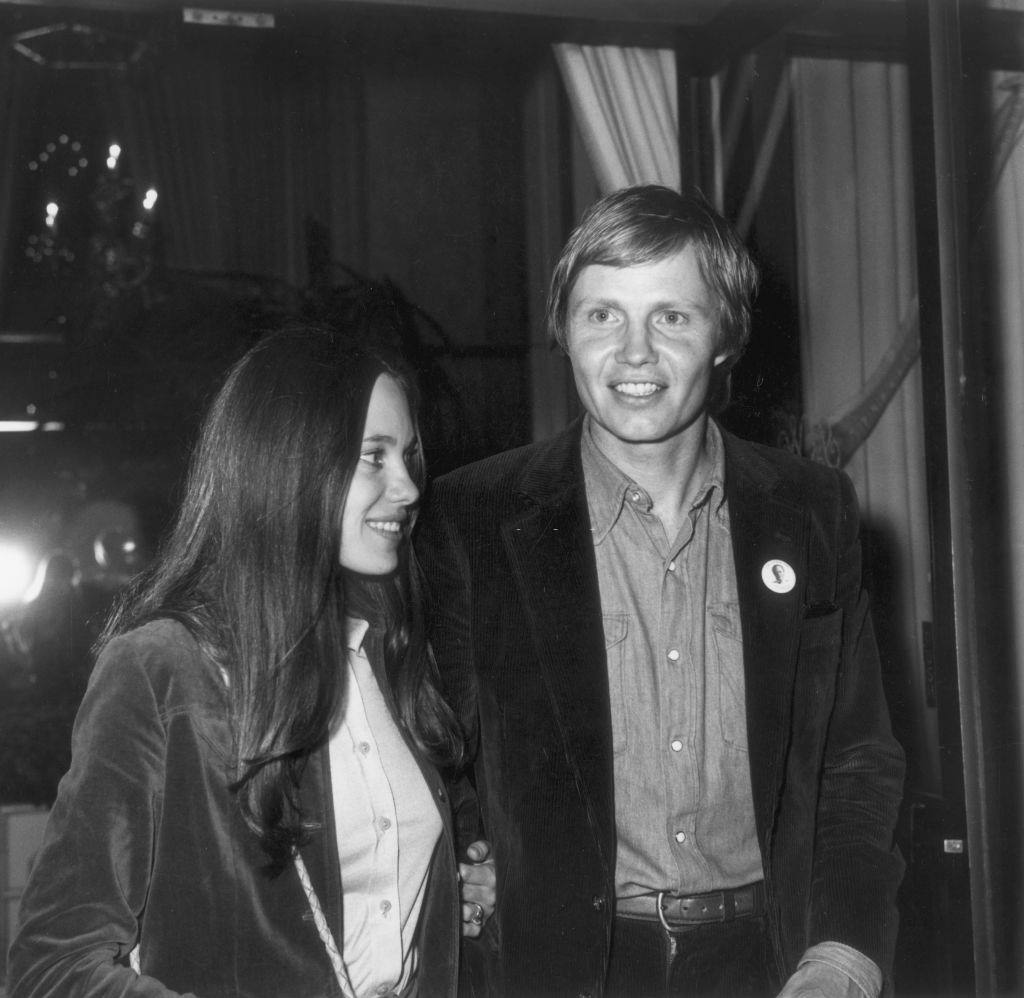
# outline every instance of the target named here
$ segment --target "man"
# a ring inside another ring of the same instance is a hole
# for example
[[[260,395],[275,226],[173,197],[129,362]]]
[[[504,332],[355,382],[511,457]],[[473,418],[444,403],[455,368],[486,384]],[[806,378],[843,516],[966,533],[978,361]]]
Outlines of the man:
[[[727,400],[729,371],[747,342],[756,271],[738,238],[699,193],[640,186],[611,194],[593,206],[566,245],[552,279],[549,328],[569,356],[585,415],[556,438],[490,458],[438,480],[422,517],[418,546],[433,592],[432,641],[450,693],[471,741],[480,816],[498,863],[498,906],[493,925],[497,989],[514,998],[543,995],[768,995],[876,998],[890,969],[896,929],[895,894],[903,867],[891,841],[904,777],[902,752],[892,738],[861,575],[855,496],[842,473],[730,436],[708,416]]]

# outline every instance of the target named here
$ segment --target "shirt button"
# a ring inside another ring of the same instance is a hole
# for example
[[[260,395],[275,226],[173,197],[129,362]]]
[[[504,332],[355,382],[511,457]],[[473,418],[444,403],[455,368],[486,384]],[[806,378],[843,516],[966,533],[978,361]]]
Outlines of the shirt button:
[[[359,751],[364,755],[368,755],[371,749],[370,744],[364,741],[359,744]]]
[[[387,916],[391,909],[392,905],[389,900],[384,900],[380,902],[380,910],[382,915]]]
[[[379,995],[386,995],[390,990],[389,986],[385,984],[382,984],[377,987],[376,992]]]
[[[676,570],[676,565],[675,561],[671,561],[668,566],[668,571],[671,572],[675,572]]]
[[[604,911],[606,904],[606,897],[599,895],[597,895],[592,898],[592,905],[595,910],[600,911]]]
[[[640,502],[641,494],[637,491],[631,492],[631,498],[633,502]]]
[[[679,739],[673,739],[670,744],[671,748],[674,752],[680,752],[683,747],[683,742]]]
[[[446,795],[444,790],[442,787],[438,787],[436,793],[439,800],[444,801],[446,800]]]
[[[390,819],[386,817],[382,817],[380,820],[380,826],[382,830],[386,831],[391,828],[391,823]]]
[[[668,652],[667,656],[670,661],[675,662],[679,660],[680,655],[679,650],[673,649]]]
[[[685,831],[677,831],[674,836],[676,841],[681,844],[686,841],[686,835]]]

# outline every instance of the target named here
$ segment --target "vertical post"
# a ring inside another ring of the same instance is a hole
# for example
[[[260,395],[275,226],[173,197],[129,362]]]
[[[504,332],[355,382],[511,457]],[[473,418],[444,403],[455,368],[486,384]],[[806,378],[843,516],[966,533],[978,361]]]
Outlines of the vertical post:
[[[935,669],[944,808],[925,847],[933,851],[942,882],[937,886],[943,900],[950,994],[988,993],[992,970],[988,955],[992,934],[984,811],[986,783],[981,750],[982,723],[978,677],[986,666],[978,631],[976,607],[976,495],[971,487],[978,461],[970,448],[979,392],[971,353],[979,348],[968,336],[968,199],[960,0],[908,0],[908,47],[915,191],[922,376],[924,388],[926,462],[931,523]]]
[[[573,415],[573,394],[566,361],[561,350],[549,342],[545,321],[546,287],[567,231],[574,221],[566,209],[567,198],[562,158],[568,130],[563,116],[554,58],[549,58],[537,71],[526,96],[524,115],[527,146],[525,158],[528,307],[530,330],[529,372],[532,398],[532,440],[545,439],[564,427]]]
[[[714,150],[711,116],[711,82],[709,77],[692,75],[693,60],[691,50],[691,40],[683,29],[676,33],[674,48],[676,62],[677,116],[681,187],[697,184],[711,200],[716,200]]]

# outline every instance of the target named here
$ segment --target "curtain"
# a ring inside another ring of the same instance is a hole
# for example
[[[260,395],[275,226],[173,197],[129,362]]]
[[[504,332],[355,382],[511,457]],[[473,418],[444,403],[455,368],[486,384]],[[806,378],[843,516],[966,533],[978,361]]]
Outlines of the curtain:
[[[660,183],[678,190],[680,174],[675,55],[671,49],[647,49],[556,44],[553,48],[584,143],[602,193],[641,183]]]
[[[1002,166],[988,208],[985,227],[991,234],[996,289],[993,310],[998,356],[996,367],[999,379],[994,395],[998,401],[997,414],[1004,451],[1001,464],[1004,469],[1006,494],[1003,498],[1008,514],[1007,556],[1009,561],[1010,597],[1006,602],[1014,616],[1010,622],[1016,689],[1016,717],[1024,717],[1024,554],[1024,425],[1024,147],[1022,113],[1024,109],[1024,74],[996,73],[992,79],[992,103],[995,121],[1003,134],[996,166]],[[1024,785],[1019,790],[1020,799],[1024,799]]]
[[[34,108],[39,86],[39,70],[23,56],[15,52],[8,42],[0,51],[0,135],[2,139],[2,151],[0,155],[0,232],[5,236],[0,241],[0,315],[6,302],[13,256],[24,248],[13,244],[14,235],[21,231],[15,224],[19,172],[25,168],[24,160],[18,157],[23,151],[21,137]]]
[[[359,268],[364,261],[352,257],[363,236],[353,233],[340,205],[356,203],[347,169],[339,171],[339,145],[344,154],[352,147],[347,99],[351,76],[327,59],[306,61],[285,50],[269,59],[260,33],[230,37],[213,32],[196,36],[188,45],[171,41],[131,71],[111,81],[112,116],[122,123],[128,164],[140,185],[156,187],[164,257],[169,266],[216,272],[234,271],[272,276],[300,286],[307,282],[306,222],[312,218],[336,237],[331,256]]]
[[[893,363],[894,347],[907,336],[907,317],[913,314],[916,283],[906,67],[898,65],[799,58],[794,61],[793,94],[802,368],[806,426],[836,425],[848,411],[863,408],[863,390],[886,380],[878,366]],[[934,793],[940,787],[936,712],[927,681],[922,628],[931,618],[930,562],[919,363],[914,363],[868,436],[845,465],[857,487],[862,506],[876,626],[886,664],[894,721],[911,763],[908,787]]]

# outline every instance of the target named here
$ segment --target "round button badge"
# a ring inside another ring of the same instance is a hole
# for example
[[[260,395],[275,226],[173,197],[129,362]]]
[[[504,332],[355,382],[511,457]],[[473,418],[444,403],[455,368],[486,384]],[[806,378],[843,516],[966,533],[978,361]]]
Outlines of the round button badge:
[[[784,561],[777,559],[773,559],[766,562],[762,568],[761,573],[762,580],[766,587],[773,592],[783,594],[790,592],[796,584],[796,576],[792,567]]]

